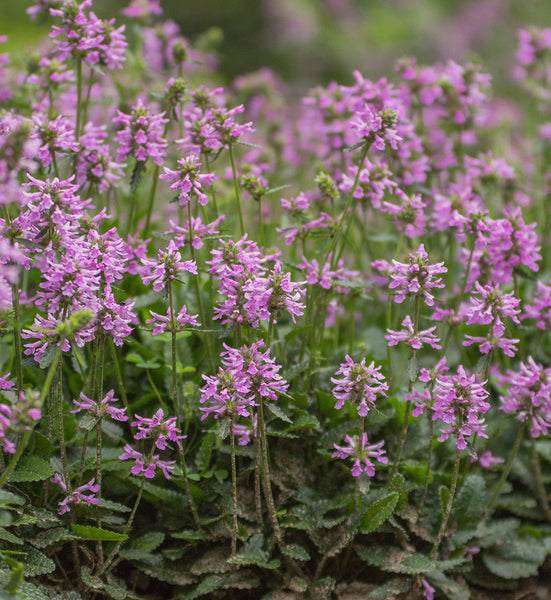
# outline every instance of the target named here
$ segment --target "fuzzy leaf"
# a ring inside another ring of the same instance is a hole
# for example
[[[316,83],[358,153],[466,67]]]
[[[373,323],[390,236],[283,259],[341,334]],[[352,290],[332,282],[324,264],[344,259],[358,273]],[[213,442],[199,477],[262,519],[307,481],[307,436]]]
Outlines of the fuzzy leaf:
[[[206,538],[203,532],[199,530],[191,530],[187,529],[179,532],[175,532],[170,534],[172,538],[179,539],[183,539],[187,541],[195,541],[200,540]]]
[[[54,470],[48,462],[38,456],[31,455],[22,458],[15,470],[9,477],[9,481],[14,482],[20,482],[39,481],[48,479],[54,476]]]
[[[181,586],[191,584],[193,583],[193,578],[186,571],[179,568],[152,567],[145,564],[140,564],[139,569],[151,577],[164,582],[174,585],[179,585]]]
[[[311,584],[309,588],[309,596],[321,600],[329,600],[332,598],[332,594],[336,586],[336,580],[331,577],[327,576],[318,580]]]
[[[108,500],[102,498],[97,506],[100,508],[106,509],[110,511],[121,512],[131,512],[131,508],[122,504]]]
[[[79,538],[90,540],[111,541],[120,541],[128,539],[128,535],[115,532],[91,526],[86,526],[74,524],[70,526],[72,530]]]
[[[91,415],[84,415],[79,421],[79,427],[83,430],[89,432],[93,430],[98,422],[98,418]]]
[[[24,543],[23,540],[8,530],[2,527],[0,527],[0,540],[3,540],[8,542],[14,544],[20,545]]]
[[[130,180],[130,191],[135,192],[139,184],[143,171],[145,171],[145,161],[136,161],[134,168],[133,168]],[[131,198],[129,202],[135,202],[135,198]]]
[[[315,416],[311,415],[303,415],[301,414],[295,418],[291,426],[286,429],[289,431],[293,431],[301,429],[310,428],[318,430],[320,426],[320,422]]]
[[[195,459],[195,463],[201,474],[203,474],[209,467],[215,441],[215,436],[213,432],[209,432],[204,435],[200,446]]]
[[[471,596],[469,589],[466,585],[455,580],[437,571],[435,571],[427,575],[427,580],[433,585],[442,591],[449,600],[470,600]]]
[[[280,566],[280,562],[279,559],[275,559],[269,560],[269,553],[262,548],[264,541],[264,536],[260,533],[254,535],[246,542],[241,551],[227,560],[228,564],[245,565],[253,564],[262,568],[274,569]]]
[[[408,361],[407,366],[407,371],[408,377],[410,382],[414,382],[417,380],[419,367],[418,366],[418,359],[415,351]]]
[[[458,530],[470,530],[475,529],[480,521],[485,504],[485,497],[486,487],[485,482],[482,476],[478,474],[471,474],[466,479],[453,503],[453,507],[450,518],[450,523],[457,523]]]
[[[10,578],[11,572],[6,570],[0,570],[0,597],[4,600],[30,600],[51,600],[50,594],[45,592],[38,586],[25,581],[22,582],[17,588],[16,595],[11,595],[4,589]]]
[[[546,550],[543,543],[533,538],[529,540],[517,539],[506,541],[487,551],[483,555],[483,562],[490,572],[505,579],[517,579],[537,575],[539,567],[543,564],[546,556]]]
[[[12,505],[22,505],[25,503],[25,499],[18,495],[8,491],[0,489],[0,508],[8,507]]]
[[[130,548],[135,549],[151,552],[161,545],[165,538],[165,534],[161,532],[150,532],[138,538],[132,542]]]
[[[365,512],[361,520],[360,529],[361,533],[368,533],[376,529],[392,514],[395,509],[399,499],[399,492],[392,492],[391,493],[377,500],[370,505]]]
[[[400,579],[396,578],[374,589],[367,595],[367,599],[372,600],[378,600],[395,599],[401,594],[410,590],[411,584],[408,579]]]
[[[273,415],[282,420],[290,424],[294,423],[293,422],[283,411],[280,407],[274,404],[270,403],[266,403],[266,405],[268,409]]]
[[[194,600],[199,597],[204,595],[209,594],[223,587],[225,579],[225,577],[220,575],[209,575],[198,585],[190,592],[181,596],[182,600]]]
[[[369,546],[356,548],[356,552],[363,561],[382,570],[390,572],[412,575],[428,573],[434,571],[435,565],[433,561],[423,554],[417,553],[410,553],[395,547]]]
[[[33,544],[40,548],[46,548],[46,547],[70,540],[78,539],[77,537],[67,529],[63,527],[54,527],[38,534],[33,540]]]
[[[388,487],[389,491],[393,492],[397,492],[399,496],[398,500],[395,511],[399,513],[404,510],[407,505],[408,497],[406,486],[406,481],[404,477],[401,473],[397,472],[393,477]]]
[[[51,573],[56,569],[56,563],[50,558],[35,548],[29,547],[25,551],[26,555],[22,560],[24,567],[24,575],[33,577],[36,576]]]
[[[310,559],[310,556],[306,550],[301,546],[297,544],[289,544],[283,547],[282,547],[281,551],[286,555],[296,560],[302,561],[306,561]]]

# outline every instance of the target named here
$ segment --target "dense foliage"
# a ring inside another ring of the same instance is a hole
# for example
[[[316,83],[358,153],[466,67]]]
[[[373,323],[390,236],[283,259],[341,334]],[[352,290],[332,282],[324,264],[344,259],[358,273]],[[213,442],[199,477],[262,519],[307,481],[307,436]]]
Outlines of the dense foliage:
[[[539,570],[551,548],[551,512],[547,492],[551,479],[551,392],[549,188],[551,126],[544,121],[551,97],[551,29],[520,30],[515,76],[531,95],[540,120],[539,135],[523,137],[510,121],[511,110],[490,95],[490,79],[476,64],[419,66],[413,58],[400,61],[392,80],[371,81],[356,71],[351,82],[315,89],[297,105],[288,101],[283,84],[267,69],[236,79],[228,90],[217,86],[216,58],[205,48],[195,49],[163,15],[157,0],[135,0],[122,12],[127,26],[95,17],[90,0],[39,0],[28,13],[51,21],[51,37],[25,57],[0,56],[0,259],[0,445],[0,581],[2,598],[75,600],[93,598],[245,599],[469,598],[474,585],[509,591]]]

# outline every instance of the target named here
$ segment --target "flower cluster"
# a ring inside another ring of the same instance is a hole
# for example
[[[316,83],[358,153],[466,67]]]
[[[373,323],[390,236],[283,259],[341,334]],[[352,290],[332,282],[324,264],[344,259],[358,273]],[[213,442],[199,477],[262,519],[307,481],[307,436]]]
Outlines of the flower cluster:
[[[88,506],[99,504],[99,500],[96,496],[100,489],[100,485],[95,483],[95,478],[92,479],[87,483],[70,492],[67,486],[59,474],[57,472],[50,481],[60,486],[67,496],[59,503],[58,514],[62,515],[70,511],[72,506],[76,506],[85,502]]]
[[[451,435],[456,438],[457,449],[463,449],[467,448],[467,439],[471,434],[476,434],[482,437],[488,437],[485,432],[487,426],[480,415],[486,413],[491,406],[486,401],[490,393],[484,388],[483,383],[477,382],[475,375],[468,375],[463,366],[459,365],[456,375],[446,376],[439,376],[436,380],[436,385],[433,391],[434,404],[431,408],[433,412],[432,419],[436,420],[440,419],[451,427],[440,429],[441,434],[437,440],[444,441]]]
[[[360,363],[355,363],[349,355],[345,355],[345,362],[341,364],[339,369],[334,375],[343,375],[340,379],[331,377],[331,380],[335,385],[332,392],[337,400],[334,408],[339,409],[343,407],[345,401],[349,402],[353,405],[357,406],[358,414],[362,417],[366,416],[370,409],[374,407],[377,395],[385,396],[389,386],[384,382],[384,376],[381,372],[381,367],[375,367],[373,362],[367,367],[365,356]]]
[[[355,437],[345,436],[345,442],[346,446],[339,446],[334,444],[335,451],[332,456],[335,458],[340,458],[344,460],[351,458],[353,461],[351,472],[354,477],[359,477],[363,471],[370,477],[375,476],[375,465],[371,459],[375,459],[382,464],[387,464],[388,460],[382,447],[384,444],[384,440],[373,445],[368,444],[368,438],[366,433],[362,433],[364,435]]]
[[[259,341],[250,345],[235,349],[225,344],[221,357],[224,368],[220,367],[217,375],[213,376],[202,375],[206,383],[201,389],[200,403],[205,405],[200,408],[204,412],[203,419],[212,413],[217,418],[223,415],[231,419],[236,415],[243,417],[249,417],[251,413],[251,408],[257,405],[260,397],[276,402],[278,394],[285,393],[288,387],[287,383],[279,374],[280,367],[270,355],[270,350],[262,352],[263,342]]]

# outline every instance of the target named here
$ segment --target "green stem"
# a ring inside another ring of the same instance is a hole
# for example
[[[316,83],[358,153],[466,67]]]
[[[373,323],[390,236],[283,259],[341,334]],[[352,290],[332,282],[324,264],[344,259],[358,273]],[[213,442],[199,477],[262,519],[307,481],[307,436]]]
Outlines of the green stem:
[[[171,345],[172,367],[172,387],[173,405],[176,418],[176,425],[179,426],[180,422],[180,415],[177,389],[176,356],[176,335],[173,296],[171,280],[167,282],[169,302],[171,317]]]
[[[144,239],[148,238],[150,231],[151,214],[152,214],[156,193],[159,177],[160,170],[160,166],[156,165],[154,169],[150,191],[147,213],[145,226],[144,231]]]
[[[29,441],[32,431],[31,430],[24,433],[16,451],[9,463],[0,477],[0,489],[4,486],[11,474],[17,465]],[[49,369],[39,397],[39,405],[42,406],[51,386],[57,367],[62,355],[62,349],[63,341],[62,339]]]
[[[263,248],[265,244],[264,235],[263,215],[262,212],[262,200],[260,196],[257,201],[258,205],[258,220],[259,224],[260,238],[261,245]]]
[[[487,516],[492,508],[510,472],[514,460],[518,452],[524,433],[526,423],[522,423],[515,440],[513,448],[503,469],[500,479],[495,486],[491,496],[486,505],[484,516]]]
[[[17,397],[19,394],[22,389],[23,384],[22,375],[22,360],[23,356],[22,351],[21,336],[20,313],[19,294],[18,283],[12,286],[12,302],[14,314],[13,331],[15,346],[15,360],[16,382]]]
[[[113,363],[115,367],[115,372],[118,385],[119,389],[119,394],[124,407],[128,409],[128,401],[124,384],[117,355],[116,348],[112,337],[109,337],[109,343],[111,351]]]
[[[196,505],[191,492],[188,475],[187,466],[185,461],[185,457],[183,451],[179,449],[180,461],[180,465],[182,469],[183,474],[186,493],[194,521],[197,528],[201,529],[199,517]]]
[[[541,468],[539,458],[535,446],[535,439],[531,438],[532,457],[533,469],[541,504],[547,519],[551,524],[551,509],[549,505],[549,500],[545,489],[545,485],[542,478]]]
[[[448,500],[445,512],[438,535],[431,552],[430,556],[432,559],[436,558],[439,547],[445,533],[452,507],[456,491],[459,471],[460,459],[460,449],[456,447],[456,453],[453,473],[452,478],[452,483]]]
[[[234,158],[233,147],[231,142],[228,147],[233,177],[235,196],[236,203],[240,226],[241,236],[245,236],[245,231],[242,212],[237,174]]]
[[[58,367],[57,392],[57,411],[59,435],[60,454],[64,477],[66,488],[67,486],[67,493],[71,495],[72,487],[70,482],[65,441],[65,434],[63,422],[63,407],[61,362],[59,362]]]
[[[421,513],[426,499],[430,479],[432,458],[433,446],[434,422],[429,414],[429,443],[427,461],[427,468],[425,478],[424,486],[421,498],[418,507],[418,512]]]
[[[334,269],[342,252],[342,248],[338,254],[335,251],[340,240],[340,236],[344,221],[348,219],[348,215],[353,203],[355,191],[359,181],[359,177],[371,144],[367,143],[363,146],[357,172],[352,187],[348,196],[345,208],[337,225],[329,252],[325,258],[325,264],[331,256],[331,269]]]
[[[142,497],[146,481],[145,477],[142,477],[142,479],[136,499],[129,518],[123,530],[122,534],[127,535],[133,522],[140,502]],[[115,557],[118,553],[124,540],[120,540],[110,554],[105,562],[100,567],[97,572],[97,576],[100,576],[111,567]]]
[[[212,184],[209,188],[212,204],[215,214],[215,218],[218,218],[219,215],[218,210],[216,199],[216,194],[215,189],[213,185]],[[210,173],[210,166],[208,156],[205,152],[203,156],[207,173]]]
[[[258,434],[260,438],[261,462],[261,472],[263,487],[269,515],[276,540],[279,546],[283,546],[283,539],[279,525],[273,496],[271,487],[268,452],[268,445],[266,437],[264,417],[264,410],[263,397],[259,396],[259,403],[257,412],[258,418]]]
[[[237,492],[237,473],[236,464],[235,441],[234,427],[235,419],[235,413],[232,413],[230,436],[231,458],[232,495],[232,502],[233,522],[231,542],[231,556],[236,555],[238,528],[238,515]]]
[[[75,138],[77,142],[79,141],[81,122],[82,100],[82,61],[79,57],[77,60],[77,79],[76,83],[77,89],[77,102],[76,113],[75,134]]]

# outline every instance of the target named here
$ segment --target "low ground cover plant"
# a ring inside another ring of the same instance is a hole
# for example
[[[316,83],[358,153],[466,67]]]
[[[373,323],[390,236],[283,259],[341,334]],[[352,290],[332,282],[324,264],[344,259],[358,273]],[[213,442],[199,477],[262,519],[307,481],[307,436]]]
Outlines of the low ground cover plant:
[[[550,97],[551,30],[520,30],[514,75],[533,98],[532,133],[522,134],[509,107],[491,96],[490,78],[476,63],[423,65],[404,58],[387,80],[371,81],[357,70],[347,85],[333,83],[313,90],[297,105],[287,100],[285,85],[265,69],[221,87],[210,37],[189,43],[155,0],[133,0],[118,21],[98,19],[89,0],[40,0],[29,11],[31,18],[50,20],[52,34],[25,57],[0,55],[0,296],[1,322],[0,357],[0,548],[2,597],[30,599],[249,598],[280,599],[431,598],[468,599],[474,588],[514,591],[522,579],[536,575],[551,548],[550,340],[551,304],[549,219],[550,127],[545,117]]]

